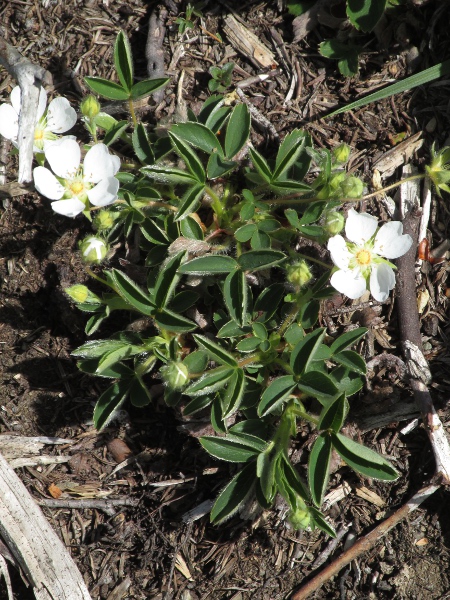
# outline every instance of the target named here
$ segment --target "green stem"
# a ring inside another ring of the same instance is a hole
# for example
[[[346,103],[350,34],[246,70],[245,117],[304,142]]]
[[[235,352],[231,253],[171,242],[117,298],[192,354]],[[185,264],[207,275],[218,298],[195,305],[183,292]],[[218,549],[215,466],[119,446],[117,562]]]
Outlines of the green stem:
[[[219,197],[209,186],[205,186],[205,193],[209,195],[212,200],[211,206],[218,219],[220,225],[224,210],[221,199]]]
[[[295,319],[299,311],[299,307],[295,302],[293,306],[285,318],[283,322],[278,330],[278,335],[282,336],[286,330],[292,323]]]
[[[136,116],[134,109],[133,101],[131,97],[128,100],[128,102],[130,114],[132,118],[134,127],[136,127],[138,124]]]
[[[426,174],[416,174],[394,183],[382,189],[371,193],[364,196],[358,201],[367,200],[378,195],[389,191],[398,187],[403,184],[407,182],[423,179],[426,177]]]
[[[335,265],[330,265],[320,260],[304,254],[297,252],[295,252],[295,258],[299,257],[315,263],[326,269],[331,270],[334,266]]]

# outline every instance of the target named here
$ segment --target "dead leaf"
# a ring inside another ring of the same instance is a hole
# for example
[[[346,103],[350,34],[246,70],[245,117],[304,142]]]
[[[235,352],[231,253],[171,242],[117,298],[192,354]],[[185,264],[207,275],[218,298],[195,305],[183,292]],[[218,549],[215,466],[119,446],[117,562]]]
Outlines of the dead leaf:
[[[48,488],[48,491],[53,498],[58,499],[60,498],[63,492],[62,491],[58,486],[53,483],[51,483]]]

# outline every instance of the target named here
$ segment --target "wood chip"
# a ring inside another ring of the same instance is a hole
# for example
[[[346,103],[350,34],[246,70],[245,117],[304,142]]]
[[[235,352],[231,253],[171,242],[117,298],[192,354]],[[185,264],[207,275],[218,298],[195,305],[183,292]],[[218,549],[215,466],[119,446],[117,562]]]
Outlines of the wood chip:
[[[397,168],[407,163],[413,155],[423,144],[424,140],[420,138],[423,132],[418,132],[403,142],[395,146],[384,154],[383,156],[374,163],[373,168],[376,168],[380,173],[382,178],[386,178],[391,176]]]
[[[227,15],[224,19],[224,30],[232,46],[244,55],[254,64],[258,67],[269,68],[274,69],[278,64],[275,60],[274,54],[249,30],[243,25],[237,21],[235,17],[231,15]]]
[[[175,564],[176,569],[187,579],[191,581],[193,580],[192,576],[186,563],[184,559],[181,554],[177,554]]]
[[[385,502],[379,495],[372,491],[367,488],[368,487],[363,486],[363,487],[356,488],[355,492],[357,496],[368,501],[377,506],[381,508],[385,506]]]

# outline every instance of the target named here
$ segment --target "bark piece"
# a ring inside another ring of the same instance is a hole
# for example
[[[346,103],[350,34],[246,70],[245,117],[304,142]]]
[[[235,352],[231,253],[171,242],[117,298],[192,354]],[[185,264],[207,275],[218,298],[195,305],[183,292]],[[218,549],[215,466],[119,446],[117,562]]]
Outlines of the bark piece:
[[[273,53],[250,31],[243,25],[237,21],[235,17],[231,15],[227,15],[224,19],[224,30],[230,41],[231,45],[245,56],[258,68],[270,68],[274,69],[278,64],[275,60]]]
[[[17,476],[4,457],[0,454],[0,535],[21,567],[34,589],[36,600],[92,600],[82,577],[66,548],[50,525],[24,485]]]
[[[165,78],[164,65],[164,56],[163,45],[166,29],[164,24],[167,14],[167,10],[162,10],[159,14],[154,10],[149,19],[147,40],[145,54],[147,62],[147,73],[150,79]],[[154,102],[160,103],[164,97],[164,89],[160,89],[153,93]]]

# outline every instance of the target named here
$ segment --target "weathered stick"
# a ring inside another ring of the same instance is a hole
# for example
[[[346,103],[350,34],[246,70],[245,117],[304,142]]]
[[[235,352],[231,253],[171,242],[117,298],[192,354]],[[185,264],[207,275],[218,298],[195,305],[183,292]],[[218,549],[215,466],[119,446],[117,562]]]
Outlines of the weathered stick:
[[[18,145],[19,151],[19,165],[18,180],[19,184],[31,182],[32,178],[32,170],[34,135],[40,89],[43,82],[51,83],[51,74],[43,68],[34,64],[20,54],[14,47],[9,44],[0,35],[0,62],[17,81],[21,90],[21,109],[19,117]]]
[[[407,213],[403,212],[404,216],[403,225],[404,233],[408,233],[413,239],[413,243],[409,251],[395,261],[398,267],[397,284],[397,298],[400,336],[405,363],[409,377],[409,382],[422,417],[432,448],[436,463],[436,474],[444,484],[450,484],[450,445],[442,423],[434,407],[427,385],[432,378],[423,351],[417,302],[415,274],[415,266],[420,214],[410,206]]]
[[[0,453],[0,535],[19,564],[33,588],[36,600],[92,600],[81,575],[67,550],[23,484],[2,455]]]
[[[305,600],[331,578],[352,561],[375,546],[377,542],[402,520],[415,510],[430,496],[441,486],[433,484],[421,489],[404,505],[383,522],[366,535],[358,540],[355,544],[340,556],[299,590],[291,596],[291,600]]]
[[[166,29],[164,23],[167,17],[167,10],[161,10],[159,15],[155,9],[151,14],[149,19],[147,40],[145,54],[147,62],[147,73],[150,78],[161,78],[165,77],[164,66],[164,56],[163,45]],[[160,103],[164,97],[164,88],[154,92],[153,97],[156,103]]]

